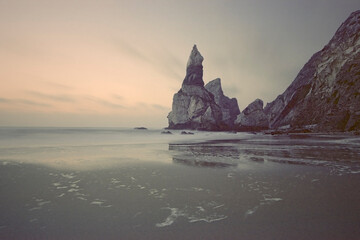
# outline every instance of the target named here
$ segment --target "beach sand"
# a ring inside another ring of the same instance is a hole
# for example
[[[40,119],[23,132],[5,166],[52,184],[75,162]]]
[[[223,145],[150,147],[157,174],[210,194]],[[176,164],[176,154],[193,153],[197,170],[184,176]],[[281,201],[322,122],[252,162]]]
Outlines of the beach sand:
[[[112,156],[118,161],[109,161],[103,165],[80,168],[78,163],[73,166],[59,167],[39,163],[19,161],[4,148],[0,160],[0,239],[358,239],[360,235],[360,184],[359,139],[355,137],[293,135],[283,136],[246,135],[237,139],[230,139],[203,141],[189,141],[185,139],[177,142],[133,145],[126,153],[123,161],[117,148],[96,144],[91,147],[96,153],[105,148],[103,154],[97,155],[99,161],[106,161],[100,156]],[[63,156],[76,155],[84,151],[72,146],[72,154],[67,153]],[[49,156],[55,156],[54,150],[49,149]],[[86,165],[86,156],[82,155],[82,163]],[[63,146],[62,151],[70,150]]]

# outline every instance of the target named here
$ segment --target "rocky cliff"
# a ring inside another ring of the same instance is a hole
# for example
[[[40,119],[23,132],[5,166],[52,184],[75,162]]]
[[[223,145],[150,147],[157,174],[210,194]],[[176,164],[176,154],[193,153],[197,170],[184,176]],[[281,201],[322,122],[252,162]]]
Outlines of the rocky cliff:
[[[311,58],[304,66],[290,86],[272,102],[265,107],[265,113],[268,115],[271,129],[287,125],[293,128],[309,126],[313,126],[317,131],[345,131],[360,130],[360,11],[356,11],[342,24],[328,44],[320,51],[314,54]]]
[[[205,85],[205,89],[207,90],[214,95],[214,99],[216,104],[220,107],[222,114],[222,120],[228,127],[232,128],[234,124],[234,122],[237,116],[240,112],[238,104],[236,98],[230,98],[224,95],[221,84],[221,80],[222,79],[218,78],[216,79],[211,81]]]
[[[195,45],[194,45],[187,64],[186,71],[186,75],[183,81],[181,89],[173,96],[172,111],[168,114],[169,129],[190,129],[213,130],[226,130],[230,128],[229,119],[234,116],[230,114],[233,110],[222,109],[223,101],[226,97],[224,95],[213,94],[204,88],[203,73],[203,65],[202,67],[203,58]],[[220,82],[211,85],[210,89],[220,89],[222,94]],[[229,114],[227,117],[227,110]]]

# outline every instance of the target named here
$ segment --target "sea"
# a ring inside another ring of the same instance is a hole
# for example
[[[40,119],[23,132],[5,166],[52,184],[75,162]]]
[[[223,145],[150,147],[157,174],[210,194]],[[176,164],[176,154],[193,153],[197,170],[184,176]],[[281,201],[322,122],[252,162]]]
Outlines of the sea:
[[[164,134],[162,129],[100,128],[69,128],[1,127],[0,132],[0,239],[205,239],[360,239],[360,137],[353,135],[306,134],[270,135],[253,133],[190,131],[170,130],[171,134]]]

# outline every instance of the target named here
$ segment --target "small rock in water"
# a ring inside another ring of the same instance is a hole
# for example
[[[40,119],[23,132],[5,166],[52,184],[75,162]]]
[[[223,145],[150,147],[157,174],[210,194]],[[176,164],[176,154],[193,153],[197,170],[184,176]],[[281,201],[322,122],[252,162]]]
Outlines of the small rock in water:
[[[191,132],[182,131],[181,134],[184,135],[192,135],[195,133]]]
[[[172,132],[168,131],[162,131],[161,134],[172,134]]]
[[[133,129],[138,130],[149,130],[145,127],[136,127]]]
[[[237,134],[237,131],[228,131],[229,134]]]

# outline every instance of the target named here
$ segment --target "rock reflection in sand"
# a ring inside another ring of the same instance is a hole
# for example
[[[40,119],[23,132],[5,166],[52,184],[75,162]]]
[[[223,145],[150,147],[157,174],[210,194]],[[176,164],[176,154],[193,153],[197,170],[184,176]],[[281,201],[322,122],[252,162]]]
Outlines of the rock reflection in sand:
[[[187,159],[173,158],[173,162],[176,163],[178,163],[190,166],[203,167],[218,168],[222,168],[235,167],[238,165],[236,164],[231,164],[219,162],[214,162],[202,160],[191,159]]]
[[[262,163],[267,163],[272,162],[297,165],[318,166],[324,167],[330,170],[330,173],[340,175],[346,173],[360,173],[360,146],[359,137],[353,136],[344,136],[314,135],[294,134],[292,135],[275,136],[259,135],[250,135],[245,138],[239,139],[233,139],[213,140],[201,143],[187,144],[169,144],[169,150],[173,155],[173,162],[185,164],[190,166],[217,167],[234,167],[245,168],[252,167],[251,162]]]

